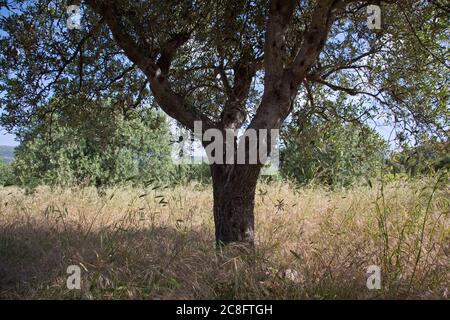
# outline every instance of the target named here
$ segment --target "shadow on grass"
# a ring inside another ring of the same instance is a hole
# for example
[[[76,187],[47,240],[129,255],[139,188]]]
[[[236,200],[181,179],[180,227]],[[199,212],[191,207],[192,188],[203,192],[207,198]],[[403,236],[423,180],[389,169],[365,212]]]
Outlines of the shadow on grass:
[[[448,262],[427,268],[426,278],[421,277],[416,289],[409,291],[409,277],[387,282],[387,273],[382,276],[384,283],[389,284],[384,290],[367,290],[365,267],[370,264],[370,254],[364,253],[358,243],[326,242],[312,255],[308,256],[308,246],[296,251],[296,257],[280,253],[282,247],[258,245],[255,256],[237,254],[233,251],[216,252],[212,230],[189,228],[181,223],[170,226],[147,227],[136,225],[126,228],[115,225],[86,232],[90,228],[40,222],[36,223],[18,221],[13,224],[0,226],[0,299],[363,299],[396,298],[446,298],[446,279]],[[71,264],[81,267],[81,290],[68,290],[66,283],[69,275],[65,272]]]
[[[180,275],[192,273],[188,267],[202,257],[192,257],[191,253],[211,255],[213,246],[213,238],[205,232],[172,227],[136,228],[110,228],[87,233],[83,230],[69,227],[50,228],[43,225],[30,225],[20,225],[0,226],[0,299],[10,298],[14,299],[41,298],[90,298],[89,294],[93,295],[97,289],[102,291],[100,298],[118,297],[137,298],[133,295],[147,295],[157,297],[181,286],[178,280]],[[69,265],[79,265],[82,271],[82,292],[68,291],[66,284],[68,275],[66,272]]]

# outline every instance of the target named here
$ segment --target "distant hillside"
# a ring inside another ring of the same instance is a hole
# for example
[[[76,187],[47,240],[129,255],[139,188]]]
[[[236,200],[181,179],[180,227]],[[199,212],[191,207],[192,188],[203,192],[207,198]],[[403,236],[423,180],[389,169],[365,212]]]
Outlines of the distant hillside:
[[[10,163],[13,161],[14,157],[14,153],[15,147],[9,146],[0,145],[0,159],[6,162],[6,163]]]

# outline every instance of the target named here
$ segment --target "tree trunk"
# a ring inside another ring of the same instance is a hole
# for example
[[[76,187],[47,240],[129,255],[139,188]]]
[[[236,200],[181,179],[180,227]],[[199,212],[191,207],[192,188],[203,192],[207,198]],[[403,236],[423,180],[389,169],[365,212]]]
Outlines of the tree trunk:
[[[219,246],[235,242],[242,243],[252,246],[254,245],[254,207],[255,191],[258,178],[261,169],[261,165],[224,165],[212,164],[211,171],[213,183],[214,213],[215,230],[216,242]]]

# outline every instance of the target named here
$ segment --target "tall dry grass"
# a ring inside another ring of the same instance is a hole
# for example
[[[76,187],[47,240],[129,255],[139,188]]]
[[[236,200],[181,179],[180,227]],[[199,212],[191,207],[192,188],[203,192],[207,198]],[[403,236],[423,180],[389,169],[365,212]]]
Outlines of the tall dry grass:
[[[30,194],[16,188],[0,188],[0,298],[129,299],[254,299],[414,298],[448,298],[450,238],[449,217],[449,189],[442,177],[412,182],[400,182],[332,191],[317,187],[296,188],[288,183],[259,184],[256,198],[256,221],[257,239],[256,252],[248,254],[230,247],[219,253],[214,247],[211,193],[209,187],[194,184],[173,188],[157,187],[111,189],[99,196],[95,189],[59,189],[39,188]],[[379,265],[382,272],[382,290],[368,290],[366,286],[366,268],[371,265]],[[82,290],[68,290],[66,269],[69,265],[79,265],[82,270]]]

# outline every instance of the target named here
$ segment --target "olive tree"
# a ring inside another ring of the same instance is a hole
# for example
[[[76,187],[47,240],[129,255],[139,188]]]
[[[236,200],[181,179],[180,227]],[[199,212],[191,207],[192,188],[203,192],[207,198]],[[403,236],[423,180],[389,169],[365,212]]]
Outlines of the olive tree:
[[[53,112],[44,106],[53,95],[79,96],[85,99],[132,99],[140,103],[152,102],[185,128],[193,130],[195,121],[201,121],[203,130],[216,129],[222,132],[245,130],[278,129],[291,114],[301,115],[303,111],[328,114],[340,120],[363,121],[377,118],[402,124],[405,129],[412,131],[443,131],[446,127],[448,29],[447,25],[448,7],[439,1],[275,0],[178,0],[118,1],[90,0],[70,3],[48,0],[32,1],[3,1],[1,24],[0,87],[2,91],[3,122],[11,130],[21,130],[30,115]],[[235,242],[254,243],[254,204],[256,184],[263,164],[226,164],[210,164],[213,184],[215,232],[217,243]],[[322,88],[346,96],[351,112],[333,107],[333,99],[324,102],[317,94]],[[234,143],[232,148],[235,155],[244,144]]]

